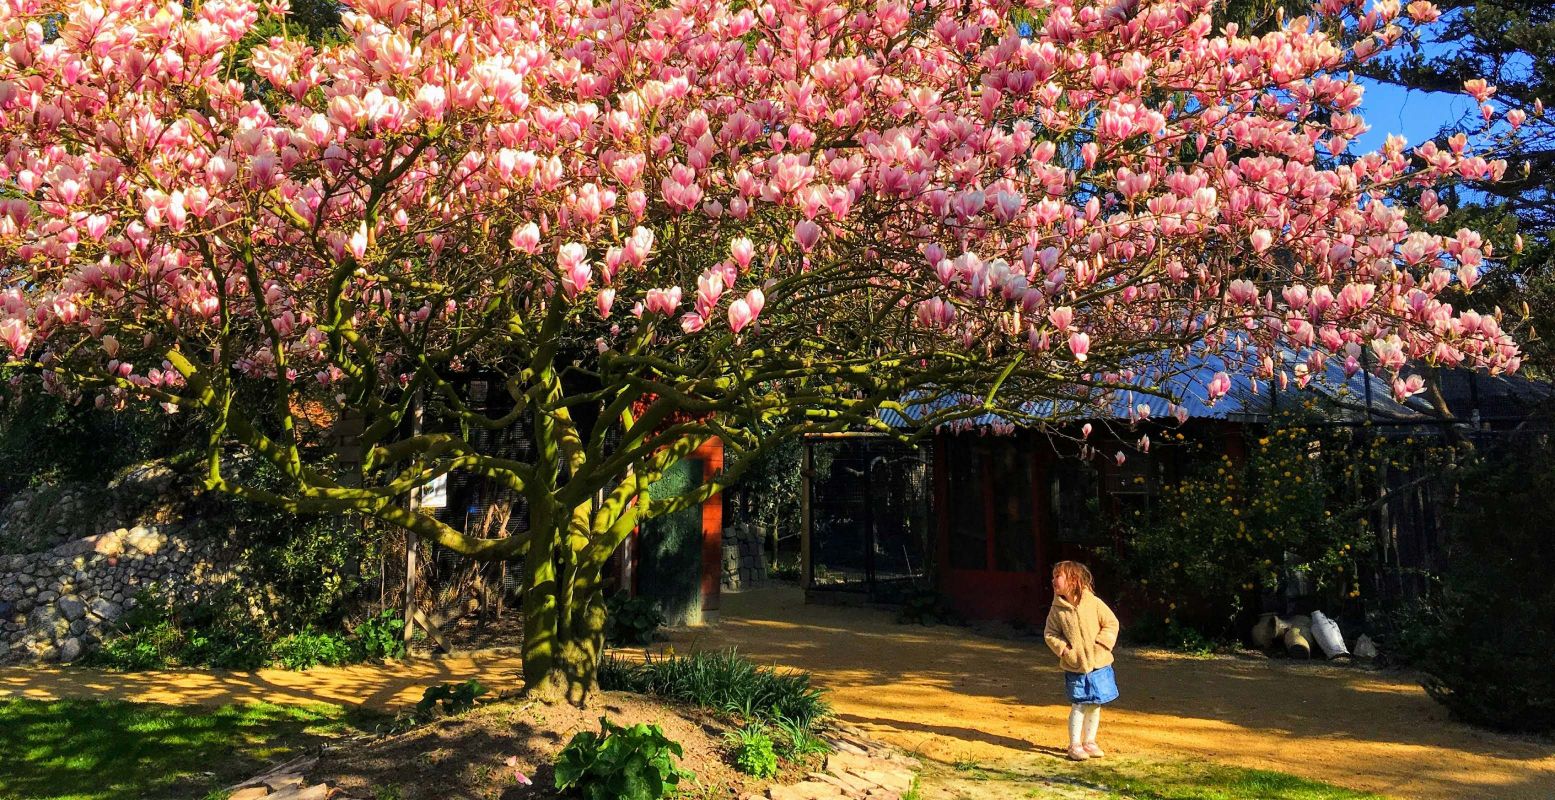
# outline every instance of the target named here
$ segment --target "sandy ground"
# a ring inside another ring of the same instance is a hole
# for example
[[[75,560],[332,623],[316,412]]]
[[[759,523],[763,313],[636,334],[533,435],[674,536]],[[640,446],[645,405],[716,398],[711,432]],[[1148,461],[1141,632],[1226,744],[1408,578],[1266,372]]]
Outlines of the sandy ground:
[[[15,696],[42,699],[77,697],[159,703],[220,705],[239,702],[260,702],[301,705],[323,703],[374,708],[389,711],[407,710],[419,701],[426,686],[476,678],[496,695],[519,691],[521,662],[517,655],[483,654],[471,656],[408,660],[388,665],[367,664],[335,668],[318,668],[304,672],[271,669],[246,672],[176,670],[118,673],[81,668],[39,667],[0,667],[0,697]]]
[[[1458,800],[1472,798],[1555,800],[1555,743],[1488,733],[1454,722],[1409,676],[1336,667],[1223,657],[1199,659],[1155,651],[1124,651],[1115,667],[1123,697],[1103,713],[1102,744],[1117,754],[1204,758],[1251,768],[1271,769],[1395,797]],[[1053,758],[1066,742],[1067,705],[1054,658],[1039,641],[987,639],[956,628],[894,625],[889,614],[867,609],[804,605],[797,590],[773,589],[723,597],[723,625],[676,635],[676,647],[736,647],[749,658],[806,669],[832,691],[831,700],[842,718],[902,747],[944,762],[967,760],[1016,768],[1037,758]]]
[[[1124,651],[1116,666],[1123,697],[1104,713],[1102,743],[1118,755],[1203,758],[1247,767],[1271,769],[1402,798],[1544,800],[1555,798],[1555,743],[1492,734],[1453,722],[1408,676],[1288,662],[1228,658],[1196,659],[1154,651]],[[670,644],[677,649],[734,647],[757,660],[810,670],[830,694],[840,717],[906,749],[945,762],[969,760],[1016,769],[1060,752],[1067,710],[1054,660],[1039,641],[984,638],[960,628],[897,626],[886,612],[805,604],[795,589],[775,589],[724,596],[722,626],[677,633]],[[102,673],[90,670],[35,667],[0,669],[0,696],[114,698],[147,702],[220,704],[241,701],[362,705],[393,710],[413,705],[427,684],[476,678],[498,693],[518,689],[517,655],[492,654],[308,671]]]

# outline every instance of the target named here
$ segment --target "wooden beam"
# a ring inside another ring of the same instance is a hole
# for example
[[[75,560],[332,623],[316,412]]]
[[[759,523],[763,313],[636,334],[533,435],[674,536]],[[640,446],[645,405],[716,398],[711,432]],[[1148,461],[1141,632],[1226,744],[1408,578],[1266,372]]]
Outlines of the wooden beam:
[[[800,567],[800,584],[802,589],[807,591],[812,588],[813,580],[812,547],[813,521],[812,504],[811,500],[813,472],[813,444],[805,441],[801,473],[802,481],[800,503],[801,510]]]
[[[437,626],[419,609],[415,609],[411,615],[411,623],[420,625],[427,634],[444,653],[451,653],[452,649]]]
[[[406,569],[404,587],[404,614],[405,626],[403,634],[403,640],[408,649],[413,637],[415,617],[420,613],[416,606],[418,537],[416,532],[406,529]],[[422,396],[419,388],[412,399],[411,418],[411,428],[412,436],[419,436],[422,431]],[[419,498],[418,489],[412,489],[407,500],[410,510],[415,511]]]

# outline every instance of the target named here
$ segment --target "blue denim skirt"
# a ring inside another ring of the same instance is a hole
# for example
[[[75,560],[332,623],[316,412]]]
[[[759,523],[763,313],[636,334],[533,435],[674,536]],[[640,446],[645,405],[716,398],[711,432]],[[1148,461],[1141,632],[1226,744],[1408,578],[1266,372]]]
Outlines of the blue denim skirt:
[[[1120,697],[1113,669],[1110,665],[1085,673],[1065,672],[1065,681],[1067,693],[1071,703],[1082,704],[1107,704]]]

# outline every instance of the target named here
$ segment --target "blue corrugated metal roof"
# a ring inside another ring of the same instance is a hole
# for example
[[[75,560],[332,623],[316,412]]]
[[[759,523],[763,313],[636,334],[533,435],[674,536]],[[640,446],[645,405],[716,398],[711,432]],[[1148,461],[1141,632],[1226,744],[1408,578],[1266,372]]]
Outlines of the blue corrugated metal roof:
[[[1333,358],[1327,359],[1321,372],[1313,376],[1305,388],[1298,388],[1294,381],[1276,392],[1268,379],[1255,379],[1241,360],[1254,361],[1245,352],[1234,362],[1220,352],[1183,354],[1164,353],[1143,360],[1138,371],[1155,377],[1162,395],[1135,391],[1114,391],[1096,403],[1043,400],[1024,403],[1020,408],[1025,417],[1047,419],[1128,419],[1141,403],[1147,407],[1150,417],[1165,420],[1173,415],[1174,405],[1186,410],[1188,418],[1252,421],[1267,419],[1275,409],[1311,396],[1340,401],[1357,420],[1363,418],[1368,382],[1371,390],[1370,404],[1373,412],[1391,417],[1420,418],[1421,412],[1395,401],[1388,381],[1362,371],[1346,377],[1342,362]],[[876,416],[892,428],[907,428],[926,417],[964,407],[970,410],[981,405],[981,398],[966,396],[943,396],[913,405],[908,398],[903,410],[883,409]],[[1216,402],[1210,402],[1207,386],[1216,373],[1224,371],[1232,381],[1232,389]],[[963,419],[959,424],[978,427],[1011,425],[1005,417],[990,412]],[[1306,352],[1282,347],[1278,360],[1288,375],[1306,359]]]

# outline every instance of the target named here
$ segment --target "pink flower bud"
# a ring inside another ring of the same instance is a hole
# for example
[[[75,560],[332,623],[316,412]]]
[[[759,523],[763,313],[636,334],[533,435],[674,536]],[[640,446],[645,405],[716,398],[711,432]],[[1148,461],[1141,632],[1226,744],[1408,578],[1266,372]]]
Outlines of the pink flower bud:
[[[806,220],[796,223],[794,231],[796,240],[803,251],[807,253],[813,250],[819,240],[821,232],[820,227],[812,221]]]
[[[1230,378],[1225,372],[1221,371],[1216,373],[1206,386],[1209,398],[1212,402],[1228,394],[1232,387],[1232,383]]]
[[[519,252],[532,255],[537,252],[540,238],[540,232],[538,227],[535,223],[531,222],[514,229],[509,241],[512,246]]]
[[[739,237],[731,242],[731,256],[738,265],[742,271],[749,268],[754,255],[754,244],[749,238]]]
[[[1071,334],[1068,340],[1069,348],[1074,355],[1077,361],[1082,362],[1086,361],[1090,342],[1088,334],[1081,332],[1076,332]]]

